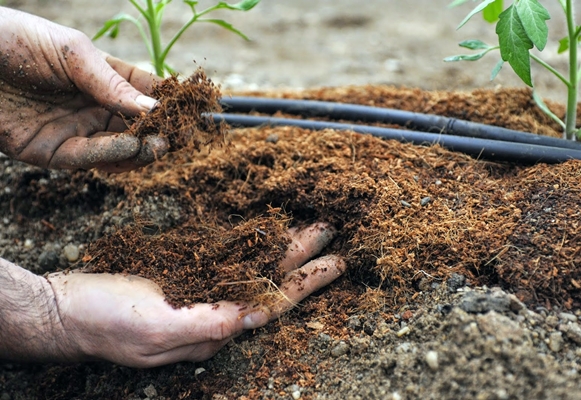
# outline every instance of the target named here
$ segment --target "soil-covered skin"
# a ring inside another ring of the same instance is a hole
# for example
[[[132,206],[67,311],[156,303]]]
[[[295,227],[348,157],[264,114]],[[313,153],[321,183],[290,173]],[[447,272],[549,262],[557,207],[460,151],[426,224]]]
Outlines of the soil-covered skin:
[[[348,132],[325,131],[315,132],[286,127],[233,130],[228,146],[201,153],[176,152],[137,172],[107,176],[94,172],[49,172],[8,160],[3,162],[0,204],[3,210],[2,256],[38,272],[85,265],[115,268],[152,265],[152,278],[169,284],[164,288],[171,301],[174,287],[195,282],[170,273],[173,264],[191,267],[187,272],[196,272],[202,245],[224,272],[246,265],[275,265],[282,243],[268,242],[287,226],[325,220],[339,229],[339,235],[326,251],[344,256],[350,269],[346,275],[274,323],[238,338],[207,363],[184,363],[148,370],[124,368],[106,363],[32,366],[1,364],[0,391],[5,398],[210,398],[444,398],[579,398],[578,373],[581,354],[579,243],[578,205],[580,162],[571,161],[558,165],[522,166],[478,160],[440,148],[413,146]],[[444,115],[458,115],[456,104],[464,104],[462,114],[474,120],[493,120],[500,125],[558,136],[556,129],[531,103],[526,90],[480,91],[471,93],[425,92],[374,87],[325,89],[281,95],[413,108],[413,97],[419,102],[416,111],[435,109]],[[206,292],[204,299],[238,294]],[[71,256],[71,246],[81,251],[77,259]],[[233,254],[246,254],[237,264]]]

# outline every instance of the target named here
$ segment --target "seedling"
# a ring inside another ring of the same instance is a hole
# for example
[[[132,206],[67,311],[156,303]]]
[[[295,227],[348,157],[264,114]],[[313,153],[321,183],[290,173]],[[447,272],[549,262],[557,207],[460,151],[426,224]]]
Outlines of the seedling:
[[[500,71],[504,63],[508,63],[523,82],[533,88],[533,97],[538,106],[563,128],[563,138],[574,140],[581,140],[581,130],[576,128],[578,91],[581,72],[579,65],[577,48],[581,34],[581,26],[575,25],[575,17],[572,0],[557,0],[566,16],[567,30],[567,36],[559,41],[558,53],[568,52],[569,60],[567,73],[563,74],[531,51],[535,48],[542,53],[548,40],[549,30],[546,21],[550,19],[550,15],[546,8],[537,0],[515,0],[504,10],[504,0],[484,0],[471,11],[458,26],[458,30],[475,15],[482,12],[484,19],[491,23],[496,23],[496,31],[499,40],[498,45],[490,45],[478,40],[467,40],[458,44],[462,47],[472,50],[480,50],[477,53],[447,57],[444,61],[476,61],[492,51],[499,50],[501,58],[491,72],[491,81],[495,78]],[[566,86],[568,94],[566,115],[564,121],[552,112],[534,89],[534,85],[531,73],[531,60],[535,61],[553,74]],[[456,0],[449,6],[456,6],[464,3],[469,0]]]
[[[222,19],[204,18],[214,10],[224,9],[236,11],[248,11],[257,5],[261,0],[243,0],[231,5],[224,1],[220,1],[215,5],[198,12],[196,8],[200,1],[183,0],[183,3],[189,7],[193,16],[177,31],[164,47],[161,36],[163,15],[166,8],[173,0],[128,0],[140,14],[138,18],[125,13],[120,13],[104,23],[103,27],[97,32],[93,38],[95,40],[105,35],[115,38],[119,35],[121,24],[125,21],[132,23],[136,26],[146,46],[157,75],[163,78],[168,71],[171,75],[175,72],[165,61],[171,49],[189,27],[196,22],[204,22],[218,25],[238,35],[246,40],[249,40],[247,36]],[[145,20],[148,29],[145,28],[141,18]]]

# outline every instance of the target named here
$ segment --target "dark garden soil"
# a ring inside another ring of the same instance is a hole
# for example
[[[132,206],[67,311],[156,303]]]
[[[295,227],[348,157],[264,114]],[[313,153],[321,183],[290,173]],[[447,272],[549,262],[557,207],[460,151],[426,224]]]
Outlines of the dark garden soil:
[[[349,269],[346,275],[266,327],[237,338],[212,359],[202,363],[183,363],[143,371],[104,363],[73,365],[38,365],[0,364],[0,399],[55,399],[308,398],[319,399],[459,399],[581,398],[579,371],[581,364],[581,291],[580,161],[524,166],[479,160],[435,146],[415,146],[353,133],[328,130],[315,132],[290,127],[234,129],[227,136],[229,145],[199,152],[176,151],[142,170],[118,175],[89,172],[46,171],[6,159],[0,166],[1,245],[4,257],[38,273],[85,266],[95,271],[122,271],[141,274],[159,283],[173,306],[231,298],[247,298],[268,290],[267,286],[219,285],[224,282],[250,281],[262,275],[277,283],[281,277],[274,267],[284,252],[286,227],[328,220],[340,233],[325,252],[344,256]],[[452,116],[546,135],[559,136],[558,128],[535,107],[527,90],[479,90],[469,93],[435,92],[378,86],[254,94],[350,102]],[[561,114],[563,108],[552,103],[554,111]]]

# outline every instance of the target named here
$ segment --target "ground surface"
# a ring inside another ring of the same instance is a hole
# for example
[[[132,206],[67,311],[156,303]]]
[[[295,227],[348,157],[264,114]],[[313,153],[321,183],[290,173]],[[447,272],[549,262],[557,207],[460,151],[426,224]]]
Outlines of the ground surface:
[[[26,398],[68,399],[73,398],[287,398],[354,399],[381,398],[580,399],[579,376],[581,358],[579,224],[580,164],[522,166],[479,161],[435,147],[423,148],[330,131],[318,133],[286,128],[236,130],[231,148],[186,161],[170,158],[140,172],[112,177],[94,173],[50,172],[5,160],[0,167],[1,256],[40,273],[68,266],[75,249],[92,256],[145,218],[144,240],[153,242],[196,223],[230,225],[232,215],[242,215],[250,223],[266,213],[268,205],[284,207],[298,223],[326,218],[342,232],[329,250],[343,255],[351,268],[347,276],[314,296],[279,321],[240,338],[206,363],[182,364],[148,370],[135,370],[107,364],[29,366],[1,364],[0,393],[2,400]],[[472,78],[460,65],[441,64],[441,58],[456,51],[455,42],[481,31],[477,24],[456,35],[453,29],[466,10],[451,12],[435,2],[367,1],[353,9],[352,2],[270,1],[232,21],[256,41],[248,44],[212,28],[193,31],[194,56],[186,44],[170,62],[187,73],[192,57],[233,89],[271,88],[290,87],[383,83],[434,89],[468,89],[490,85],[485,78]],[[494,91],[454,94],[370,87],[357,89],[315,90],[302,93],[302,97],[356,102],[457,116],[545,134],[559,135],[554,126],[533,107],[524,91]],[[92,34],[108,3],[114,15],[118,2],[29,2],[13,3]],[[133,61],[143,61],[143,53],[133,40],[100,43],[107,51]],[[541,85],[548,97],[556,94],[551,80]],[[513,83],[509,70],[499,82]]]

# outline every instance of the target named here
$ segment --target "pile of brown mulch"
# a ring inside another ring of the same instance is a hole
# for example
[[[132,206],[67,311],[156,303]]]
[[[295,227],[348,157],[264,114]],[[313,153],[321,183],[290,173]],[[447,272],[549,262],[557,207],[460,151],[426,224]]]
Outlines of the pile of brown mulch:
[[[288,127],[268,128],[236,130],[231,136],[231,146],[196,155],[179,153],[170,156],[143,170],[105,179],[111,186],[124,189],[133,203],[146,194],[168,193],[180,203],[184,215],[180,223],[168,231],[149,236],[131,226],[91,244],[89,251],[91,270],[134,273],[153,279],[162,286],[175,306],[224,298],[246,298],[243,285],[234,291],[235,283],[266,278],[278,285],[281,277],[274,272],[285,242],[275,239],[284,227],[269,213],[269,208],[281,208],[294,224],[325,220],[338,227],[340,234],[327,251],[342,255],[348,263],[350,279],[382,290],[388,302],[405,303],[427,283],[443,281],[453,273],[464,274],[472,284],[502,285],[529,303],[554,303],[570,307],[580,304],[579,229],[577,208],[580,163],[573,161],[557,166],[540,165],[527,167],[481,161],[434,146],[425,148],[347,132],[326,131],[314,132]],[[419,104],[414,111],[435,111],[457,117],[459,113],[478,121],[491,122],[488,116],[494,109],[495,123],[534,132],[559,135],[523,90],[479,91],[466,94],[371,87],[321,90],[301,93],[300,97],[410,108],[413,95]],[[232,229],[232,216],[242,216],[244,223]],[[257,233],[276,226],[267,236]],[[215,291],[218,286],[228,291]]]

